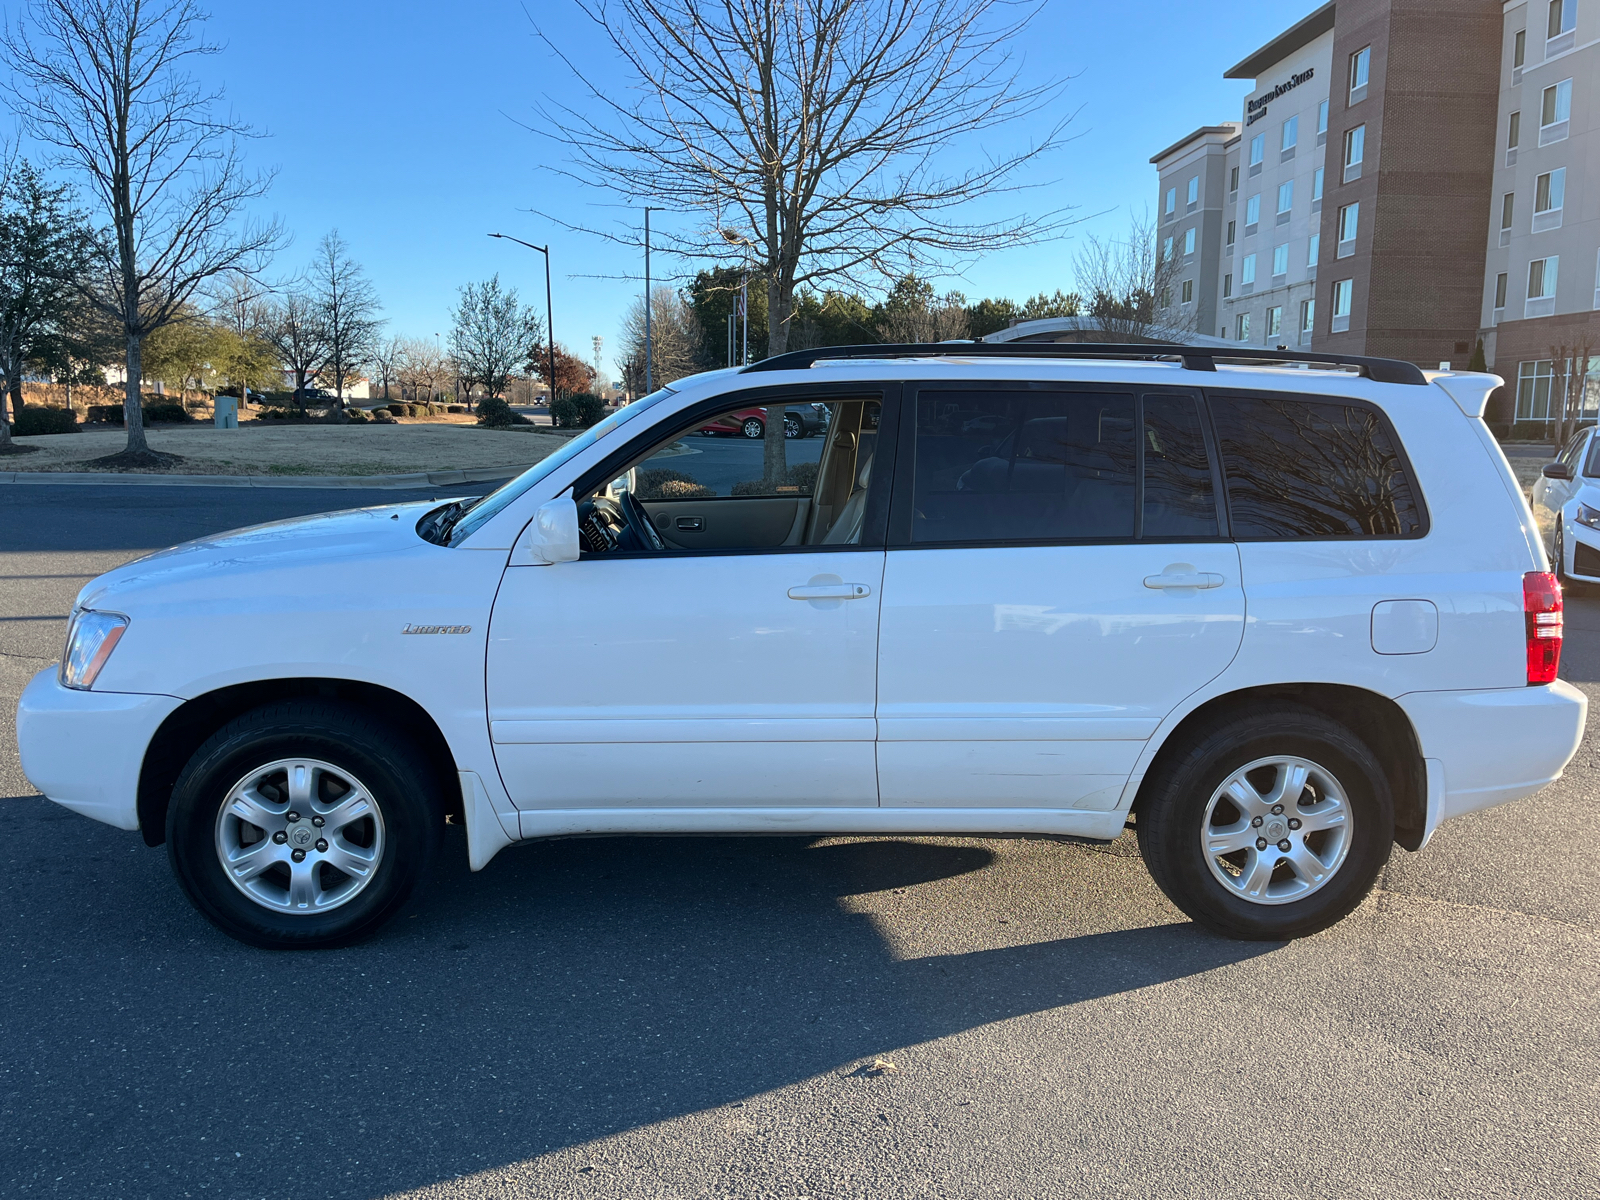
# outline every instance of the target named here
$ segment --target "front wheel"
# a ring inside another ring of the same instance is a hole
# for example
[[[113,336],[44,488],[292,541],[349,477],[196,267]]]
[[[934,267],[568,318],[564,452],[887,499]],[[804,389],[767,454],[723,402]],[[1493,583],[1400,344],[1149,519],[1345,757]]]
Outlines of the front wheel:
[[[1190,737],[1146,782],[1138,813],[1138,841],[1151,874],[1167,896],[1196,922],[1230,938],[1273,940],[1306,936],[1335,924],[1363,901],[1387,861],[1393,838],[1393,804],[1385,773],[1370,749],[1347,728],[1309,709],[1253,709]]]
[[[741,430],[743,436],[750,439],[761,439],[764,435],[764,424],[759,418],[748,418],[742,423]]]
[[[801,419],[792,415],[785,415],[784,426],[785,437],[789,439],[798,439],[806,437],[806,433]]]
[[[177,879],[196,908],[223,931],[244,942],[267,948],[306,948],[351,943],[372,933],[410,899],[430,865],[442,833],[442,803],[428,782],[434,775],[408,744],[359,708],[328,701],[291,701],[259,708],[225,725],[195,753],[175,784],[166,822],[169,859]]]

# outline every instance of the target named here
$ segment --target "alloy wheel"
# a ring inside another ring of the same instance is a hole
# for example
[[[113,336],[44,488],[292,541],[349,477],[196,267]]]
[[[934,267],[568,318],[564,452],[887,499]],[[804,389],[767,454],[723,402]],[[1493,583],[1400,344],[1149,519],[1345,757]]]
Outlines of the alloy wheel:
[[[1352,810],[1345,791],[1332,773],[1310,760],[1290,755],[1256,759],[1232,772],[1210,797],[1200,829],[1201,849],[1213,877],[1233,895],[1255,904],[1278,905],[1300,900],[1325,887],[1344,863],[1352,842]]]

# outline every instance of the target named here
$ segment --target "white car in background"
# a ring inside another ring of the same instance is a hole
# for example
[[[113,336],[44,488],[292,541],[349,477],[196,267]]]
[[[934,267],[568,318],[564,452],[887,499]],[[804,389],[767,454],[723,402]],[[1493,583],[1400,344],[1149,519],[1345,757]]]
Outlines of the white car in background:
[[[1196,921],[1235,938],[1287,938],[1322,930],[1361,903],[1396,844],[1417,851],[1445,819],[1531,794],[1560,775],[1583,734],[1585,696],[1557,678],[1563,608],[1527,503],[1481,417],[1498,378],[1375,359],[1198,347],[976,345],[816,349],[691,378],[621,409],[485,499],[383,506],[264,525],[175,547],[107,572],[78,594],[62,662],[33,678],[19,703],[18,733],[26,775],[51,800],[166,846],[177,879],[199,911],[231,935],[265,947],[330,945],[372,933],[413,895],[451,817],[463,823],[474,870],[512,842],[560,836],[638,834],[1040,834],[1111,840],[1133,820],[1149,871]],[[824,404],[826,437],[773,442],[688,437],[730,412]]]
[[[1532,502],[1541,529],[1548,530],[1546,544],[1555,572],[1563,583],[1600,583],[1600,443],[1595,442],[1595,429],[1591,427],[1574,433],[1555,459],[1544,467],[1532,490]]]

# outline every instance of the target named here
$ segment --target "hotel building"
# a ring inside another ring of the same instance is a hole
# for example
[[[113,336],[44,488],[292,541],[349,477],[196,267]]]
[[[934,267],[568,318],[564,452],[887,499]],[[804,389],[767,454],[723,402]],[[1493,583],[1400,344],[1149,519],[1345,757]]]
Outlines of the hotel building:
[[[1430,368],[1446,361],[1463,368],[1481,336],[1488,364],[1509,383],[1491,406],[1491,421],[1538,437],[1559,414],[1563,386],[1592,420],[1600,403],[1600,0],[1338,0],[1323,6],[1223,74],[1255,82],[1238,122],[1203,127],[1156,155],[1160,247],[1181,263],[1168,322],[1247,344],[1402,358]]]

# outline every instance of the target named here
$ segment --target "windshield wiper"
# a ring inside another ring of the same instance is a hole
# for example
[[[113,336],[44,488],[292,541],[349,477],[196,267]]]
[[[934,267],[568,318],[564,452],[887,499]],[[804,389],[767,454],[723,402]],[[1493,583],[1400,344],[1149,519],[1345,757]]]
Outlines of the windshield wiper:
[[[418,532],[424,539],[439,545],[448,545],[450,534],[456,524],[477,501],[455,501],[431,512],[419,523]]]

